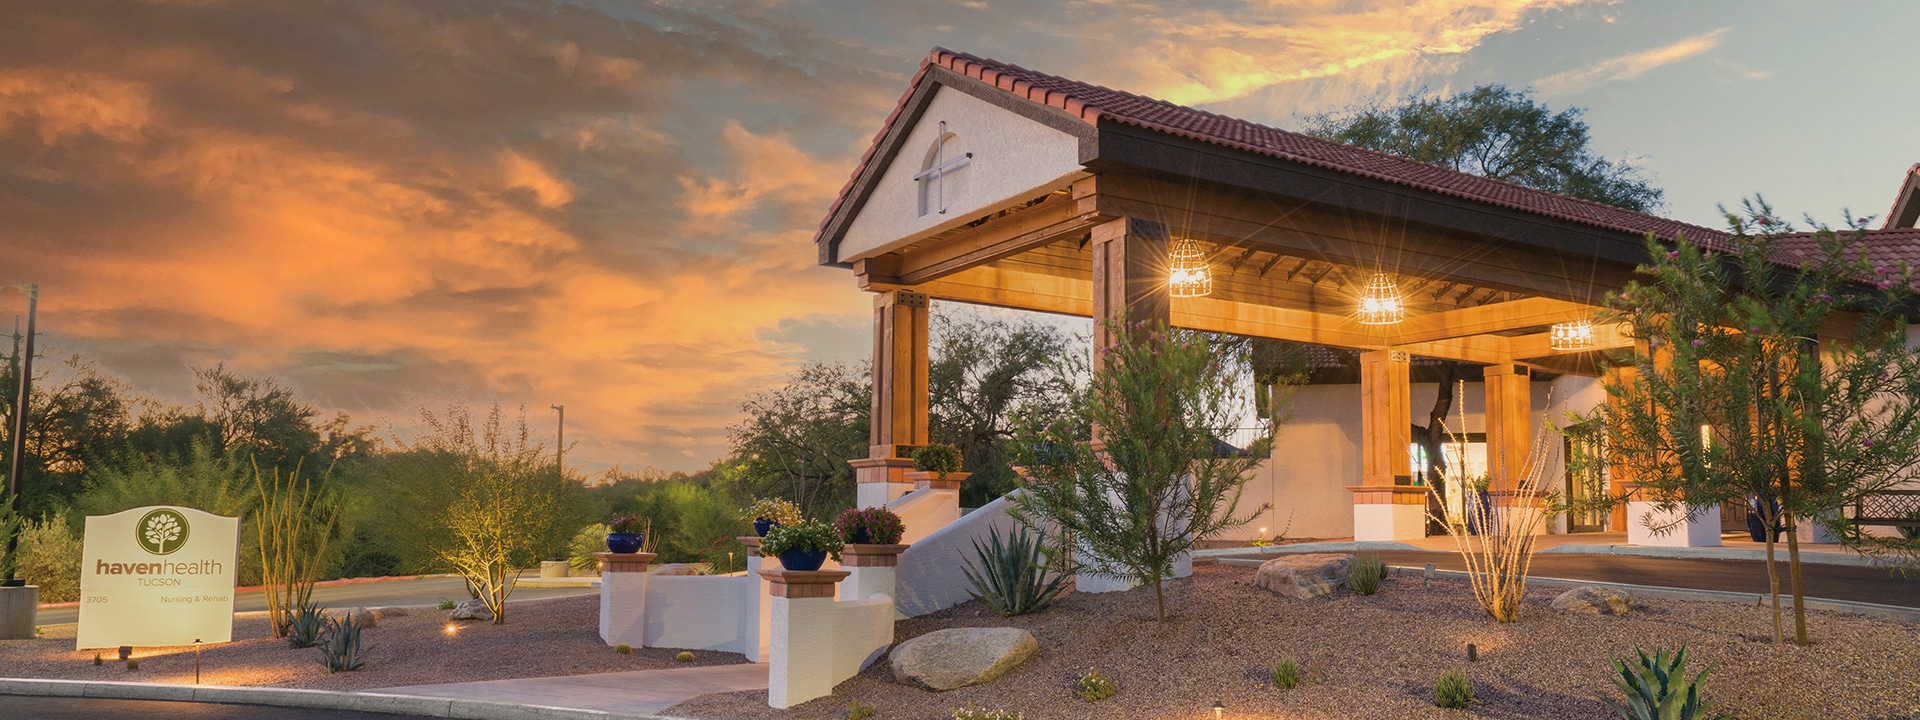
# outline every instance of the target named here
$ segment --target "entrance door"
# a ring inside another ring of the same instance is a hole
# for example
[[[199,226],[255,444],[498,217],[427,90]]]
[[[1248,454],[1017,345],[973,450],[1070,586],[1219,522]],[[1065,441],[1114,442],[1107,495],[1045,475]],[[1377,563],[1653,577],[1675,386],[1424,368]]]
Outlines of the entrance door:
[[[1566,495],[1570,505],[1568,516],[1569,532],[1598,532],[1603,530],[1609,509],[1604,505],[1607,496],[1608,480],[1605,459],[1604,436],[1597,425],[1589,423],[1568,428],[1565,441]]]

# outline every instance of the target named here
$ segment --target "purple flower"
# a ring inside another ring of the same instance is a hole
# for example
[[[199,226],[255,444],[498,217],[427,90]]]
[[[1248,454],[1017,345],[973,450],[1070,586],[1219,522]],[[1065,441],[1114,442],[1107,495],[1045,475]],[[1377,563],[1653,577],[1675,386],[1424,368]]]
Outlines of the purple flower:
[[[1874,446],[1874,441],[1870,438],[1868,438],[1863,441],[1863,445],[1865,449],[1871,450]]]
[[[1692,340],[1692,347],[1700,347],[1704,345],[1706,341],[1703,339],[1697,338]]]
[[[1889,268],[1885,266],[1875,266],[1874,272],[1879,275],[1884,275],[1889,272]]]
[[[1667,254],[1668,259],[1671,260],[1678,259],[1681,254],[1677,251],[1669,251]]]
[[[1877,282],[1876,287],[1881,290],[1886,290],[1890,289],[1894,285],[1889,281],[1883,281]]]

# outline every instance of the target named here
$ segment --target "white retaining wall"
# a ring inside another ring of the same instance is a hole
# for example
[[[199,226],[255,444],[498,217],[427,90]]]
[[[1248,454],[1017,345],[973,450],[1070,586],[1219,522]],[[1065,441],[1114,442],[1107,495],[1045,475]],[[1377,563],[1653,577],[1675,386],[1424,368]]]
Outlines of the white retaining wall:
[[[949,525],[960,518],[958,490],[926,488],[920,488],[887,503],[886,507],[900,517],[905,528],[900,543],[914,545],[930,534]]]
[[[897,610],[903,617],[913,617],[926,614],[971,600],[970,586],[961,568],[972,564],[974,556],[973,541],[977,539],[984,543],[992,529],[997,529],[1005,536],[1020,526],[1008,513],[1010,500],[1003,496],[912,542],[902,556],[897,575]]]

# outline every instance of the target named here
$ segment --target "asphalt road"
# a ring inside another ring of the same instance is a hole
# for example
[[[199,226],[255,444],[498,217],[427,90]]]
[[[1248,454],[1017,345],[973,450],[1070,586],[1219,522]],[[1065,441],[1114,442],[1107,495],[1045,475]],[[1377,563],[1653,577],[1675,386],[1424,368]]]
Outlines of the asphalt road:
[[[397,606],[431,606],[443,599],[458,601],[469,598],[463,580],[457,577],[424,577],[413,579],[316,586],[313,598],[320,605],[330,608]],[[598,588],[540,588],[520,587],[510,596],[513,601],[530,600],[598,593]],[[78,606],[39,609],[36,625],[51,625],[77,622]],[[263,592],[256,590],[240,594],[235,600],[235,612],[263,611],[267,609]]]
[[[1561,578],[1692,589],[1758,593],[1768,592],[1765,563],[1758,561],[1653,558],[1628,556],[1547,553],[1534,555],[1529,576]],[[1901,576],[1883,569],[1804,563],[1802,567],[1803,584],[1808,597],[1920,608],[1920,574]],[[1388,564],[1418,567],[1430,562],[1444,570],[1464,570],[1463,562],[1456,553],[1398,551],[1378,553]],[[1790,591],[1784,554],[1778,568],[1782,595]]]
[[[139,718],[143,720],[250,720],[254,719],[295,720],[400,720],[423,717],[365,712],[160,701],[0,696],[0,717],[40,720],[98,720],[102,718]]]

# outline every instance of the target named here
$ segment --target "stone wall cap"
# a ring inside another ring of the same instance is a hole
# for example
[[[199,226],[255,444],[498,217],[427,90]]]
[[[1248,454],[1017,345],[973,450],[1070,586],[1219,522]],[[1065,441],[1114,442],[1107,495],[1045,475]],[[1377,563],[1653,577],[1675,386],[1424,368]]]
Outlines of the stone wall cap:
[[[757,571],[761,576],[771,582],[790,585],[807,584],[830,584],[837,583],[851,575],[850,571],[838,570],[796,571],[781,569],[770,569],[764,568]]]
[[[897,554],[904,552],[910,545],[906,544],[866,544],[846,543],[843,548],[842,553],[860,555]]]

